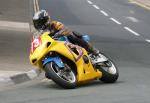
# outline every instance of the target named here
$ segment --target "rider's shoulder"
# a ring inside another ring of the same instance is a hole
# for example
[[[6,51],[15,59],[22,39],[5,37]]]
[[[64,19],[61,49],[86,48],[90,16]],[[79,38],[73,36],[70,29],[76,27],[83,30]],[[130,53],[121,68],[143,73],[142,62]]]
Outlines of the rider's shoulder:
[[[51,24],[56,25],[63,25],[63,23],[58,21],[52,21]]]

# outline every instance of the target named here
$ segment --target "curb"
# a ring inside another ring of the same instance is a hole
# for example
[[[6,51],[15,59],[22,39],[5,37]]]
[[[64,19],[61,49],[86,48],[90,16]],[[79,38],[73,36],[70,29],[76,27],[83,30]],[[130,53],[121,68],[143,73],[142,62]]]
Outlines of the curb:
[[[145,3],[138,0],[128,0],[132,3],[134,3],[141,7],[145,8],[146,9],[150,10],[150,4]]]
[[[35,78],[39,76],[41,72],[41,71],[37,69],[33,69],[27,72],[18,73],[14,75],[6,77],[2,77],[0,78],[0,82],[1,86],[6,86],[10,85],[19,84],[25,82],[26,82]]]
[[[21,22],[7,21],[0,21],[0,29],[14,30],[17,31],[22,31],[27,32],[25,31],[30,31],[30,24],[27,22]]]
[[[18,84],[29,81],[39,76],[41,72],[39,69],[33,69],[27,72],[20,72],[13,74],[15,75],[0,76],[0,87],[4,87],[6,86]],[[36,30],[35,29],[32,23],[32,21],[31,21],[28,23],[13,22],[9,21],[0,21],[0,29],[4,29],[7,28],[9,30],[15,30],[24,31],[28,31],[32,33]],[[33,0],[29,2],[35,7],[33,7],[33,11],[31,12],[35,12],[39,11],[39,3],[38,5],[39,0]],[[32,8],[29,9],[32,10]],[[31,13],[30,15],[32,15]]]

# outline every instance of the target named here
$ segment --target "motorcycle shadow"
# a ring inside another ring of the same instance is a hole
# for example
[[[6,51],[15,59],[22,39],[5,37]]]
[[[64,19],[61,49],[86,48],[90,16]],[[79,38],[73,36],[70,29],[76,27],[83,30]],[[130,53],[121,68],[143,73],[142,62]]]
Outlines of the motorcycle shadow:
[[[100,81],[92,81],[90,82],[78,85],[75,89],[82,88],[92,87],[103,86],[109,86],[125,83],[122,81],[118,81],[114,83],[104,83]],[[63,90],[65,89],[61,87],[54,83],[49,84],[51,85],[47,85],[47,88],[51,88],[59,90],[57,89],[62,90]]]
[[[122,83],[125,83],[122,81],[118,81],[114,83],[106,83],[96,80],[98,81],[91,81],[91,82],[79,85],[77,86],[80,88],[85,87],[83,88],[88,87],[94,87],[101,86],[114,85]]]

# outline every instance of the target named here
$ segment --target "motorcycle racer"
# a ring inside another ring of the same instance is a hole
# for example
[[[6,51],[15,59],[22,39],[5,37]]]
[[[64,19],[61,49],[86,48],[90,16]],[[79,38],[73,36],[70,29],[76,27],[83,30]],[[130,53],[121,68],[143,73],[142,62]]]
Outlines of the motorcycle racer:
[[[50,34],[48,34],[52,37],[56,37],[60,35],[66,36],[69,40],[71,43],[76,44],[84,48],[89,52],[87,53],[94,55],[92,56],[93,58],[92,63],[94,63],[98,62],[99,54],[99,50],[98,50],[93,47],[87,42],[83,39],[81,34],[77,32],[73,31],[72,31],[68,28],[62,23],[58,21],[52,21],[50,17],[51,16],[47,14],[49,13],[45,10],[41,10],[37,12],[36,12],[33,17],[33,24],[36,30],[40,31],[41,30],[46,30],[50,31]]]

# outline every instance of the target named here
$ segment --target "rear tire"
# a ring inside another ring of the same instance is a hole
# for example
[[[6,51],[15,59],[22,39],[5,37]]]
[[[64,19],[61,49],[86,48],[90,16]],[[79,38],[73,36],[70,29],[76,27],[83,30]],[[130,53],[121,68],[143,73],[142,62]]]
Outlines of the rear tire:
[[[119,76],[119,71],[118,70],[112,61],[109,60],[105,62],[110,63],[108,64],[112,66],[108,67],[102,66],[98,66],[98,67],[102,73],[102,78],[100,80],[105,83],[112,83],[116,82]],[[106,68],[107,68],[107,69],[106,70]]]
[[[50,78],[51,76],[51,78],[55,83],[64,88],[68,89],[72,89],[76,87],[77,85],[77,80],[75,74],[73,70],[70,70],[70,71],[69,75],[73,76],[71,77],[72,81],[71,80],[69,81],[68,82],[66,78],[66,80],[62,77],[59,75],[59,72],[58,74],[56,69],[58,68],[58,70],[62,70],[59,68],[58,67],[54,62],[51,62],[45,65],[45,71]]]

